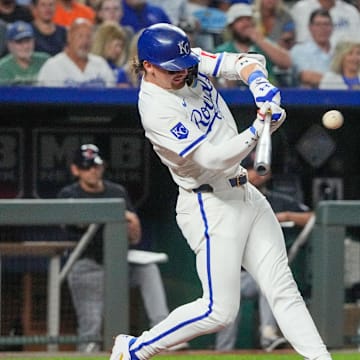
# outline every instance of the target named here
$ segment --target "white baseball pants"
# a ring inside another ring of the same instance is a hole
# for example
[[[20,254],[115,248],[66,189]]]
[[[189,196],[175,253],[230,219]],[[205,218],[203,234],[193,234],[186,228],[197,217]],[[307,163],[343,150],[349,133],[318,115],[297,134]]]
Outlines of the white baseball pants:
[[[267,200],[255,187],[248,183],[240,187],[212,193],[195,193],[180,189],[177,205],[177,222],[189,245],[196,255],[196,264],[197,272],[202,284],[203,294],[201,298],[177,308],[164,320],[140,336],[131,347],[131,352],[141,360],[147,359],[162,350],[200,335],[218,331],[233,322],[238,313],[240,302],[240,277],[241,265],[252,275],[265,295],[282,332],[297,352],[309,360],[323,360],[331,358],[316,328],[296,285],[289,267],[282,230]]]

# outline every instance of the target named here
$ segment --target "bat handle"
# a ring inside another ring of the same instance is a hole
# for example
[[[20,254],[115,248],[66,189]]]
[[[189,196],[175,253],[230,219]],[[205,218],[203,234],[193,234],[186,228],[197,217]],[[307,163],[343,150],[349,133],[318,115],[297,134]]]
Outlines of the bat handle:
[[[254,168],[259,175],[264,176],[270,171],[271,167],[271,155],[272,151],[271,134],[270,130],[271,118],[272,113],[268,111],[265,116],[264,123],[264,127],[259,139],[256,151],[255,157]]]

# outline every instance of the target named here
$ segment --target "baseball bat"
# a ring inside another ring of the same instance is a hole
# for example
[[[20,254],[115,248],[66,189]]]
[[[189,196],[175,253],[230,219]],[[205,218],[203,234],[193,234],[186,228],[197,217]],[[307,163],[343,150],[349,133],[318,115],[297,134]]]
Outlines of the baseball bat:
[[[267,174],[271,167],[271,161],[272,147],[270,127],[271,119],[271,111],[268,111],[265,115],[264,123],[264,127],[259,139],[257,146],[255,155],[254,168],[258,174],[262,176]]]

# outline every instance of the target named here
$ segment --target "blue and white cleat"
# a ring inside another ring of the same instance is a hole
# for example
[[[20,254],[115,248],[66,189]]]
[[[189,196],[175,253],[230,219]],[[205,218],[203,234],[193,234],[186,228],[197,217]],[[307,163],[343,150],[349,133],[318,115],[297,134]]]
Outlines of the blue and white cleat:
[[[110,358],[110,360],[137,360],[137,357],[131,354],[130,352],[130,348],[132,344],[136,341],[136,337],[120,334],[115,339],[115,341]]]

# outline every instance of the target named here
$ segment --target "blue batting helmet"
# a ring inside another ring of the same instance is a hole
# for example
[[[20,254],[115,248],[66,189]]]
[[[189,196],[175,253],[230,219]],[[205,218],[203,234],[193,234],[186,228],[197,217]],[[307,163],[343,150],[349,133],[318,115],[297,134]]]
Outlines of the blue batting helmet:
[[[173,25],[164,23],[160,23],[151,26],[145,29],[140,36],[138,42],[138,57],[140,62],[145,60],[166,70],[173,71],[179,71],[197,65],[199,61],[198,57],[192,52],[188,38],[183,30]]]

